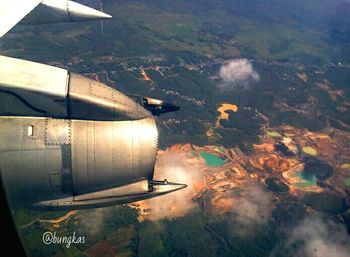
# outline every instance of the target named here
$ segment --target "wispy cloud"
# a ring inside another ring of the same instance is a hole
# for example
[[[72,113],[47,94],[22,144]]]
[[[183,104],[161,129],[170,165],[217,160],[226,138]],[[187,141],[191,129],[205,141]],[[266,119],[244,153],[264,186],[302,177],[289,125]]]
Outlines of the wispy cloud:
[[[204,175],[200,170],[196,162],[198,157],[191,158],[183,153],[165,153],[160,155],[157,161],[156,179],[167,179],[168,181],[187,184],[188,187],[179,191],[162,196],[147,200],[145,202],[149,209],[149,215],[147,215],[147,219],[153,220],[157,220],[165,218],[170,218],[181,217],[194,210],[198,207],[197,203],[193,200],[194,195],[196,195],[205,181]]]
[[[313,216],[314,217],[308,217],[301,221],[299,225],[293,229],[289,236],[287,246],[296,249],[295,256],[302,257],[346,257],[350,256],[350,238],[346,231],[345,226],[340,225],[328,220]]]
[[[238,198],[234,197],[234,201],[232,221],[235,228],[235,232],[242,235],[246,235],[253,232],[257,227],[261,225],[266,224],[270,217],[273,206],[272,197],[271,193],[267,192],[261,185],[257,184],[252,184],[241,190],[241,194]]]

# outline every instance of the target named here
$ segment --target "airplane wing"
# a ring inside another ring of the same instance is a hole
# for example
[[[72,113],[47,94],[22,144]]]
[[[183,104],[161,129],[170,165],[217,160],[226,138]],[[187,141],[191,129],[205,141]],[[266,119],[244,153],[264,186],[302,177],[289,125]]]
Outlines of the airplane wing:
[[[63,22],[72,22],[93,20],[109,19],[113,17],[102,12],[70,0],[0,0],[0,38],[8,32],[13,27],[18,23],[25,24],[39,24]]]
[[[1,2],[0,13],[0,38],[4,35],[13,27],[19,22],[28,14],[42,2],[42,0],[2,0]]]

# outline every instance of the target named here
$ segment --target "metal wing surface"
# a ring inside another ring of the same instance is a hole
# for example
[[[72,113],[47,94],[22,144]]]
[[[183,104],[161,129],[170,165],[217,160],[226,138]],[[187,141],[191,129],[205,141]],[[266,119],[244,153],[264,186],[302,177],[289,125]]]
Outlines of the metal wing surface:
[[[42,0],[3,0],[1,1],[0,10],[0,38],[4,35],[13,27],[18,23],[28,14],[42,2]]]

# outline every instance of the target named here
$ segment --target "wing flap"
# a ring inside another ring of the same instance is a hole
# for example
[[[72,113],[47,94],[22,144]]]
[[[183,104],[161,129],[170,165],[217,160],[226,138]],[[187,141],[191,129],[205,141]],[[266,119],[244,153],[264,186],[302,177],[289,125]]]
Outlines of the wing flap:
[[[0,6],[0,38],[4,35],[13,27],[42,2],[42,0],[2,0]]]

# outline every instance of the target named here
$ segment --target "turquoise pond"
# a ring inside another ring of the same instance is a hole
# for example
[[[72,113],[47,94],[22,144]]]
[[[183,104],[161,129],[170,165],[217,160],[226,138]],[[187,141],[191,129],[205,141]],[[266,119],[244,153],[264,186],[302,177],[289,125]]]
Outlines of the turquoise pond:
[[[213,167],[217,167],[221,166],[225,164],[225,160],[224,159],[217,156],[216,155],[205,152],[201,152],[200,155],[206,162],[207,165]]]
[[[306,175],[302,172],[298,172],[297,171],[296,176],[304,180],[304,182],[297,183],[296,186],[303,188],[313,186],[317,186],[317,179],[315,175],[305,176]]]

